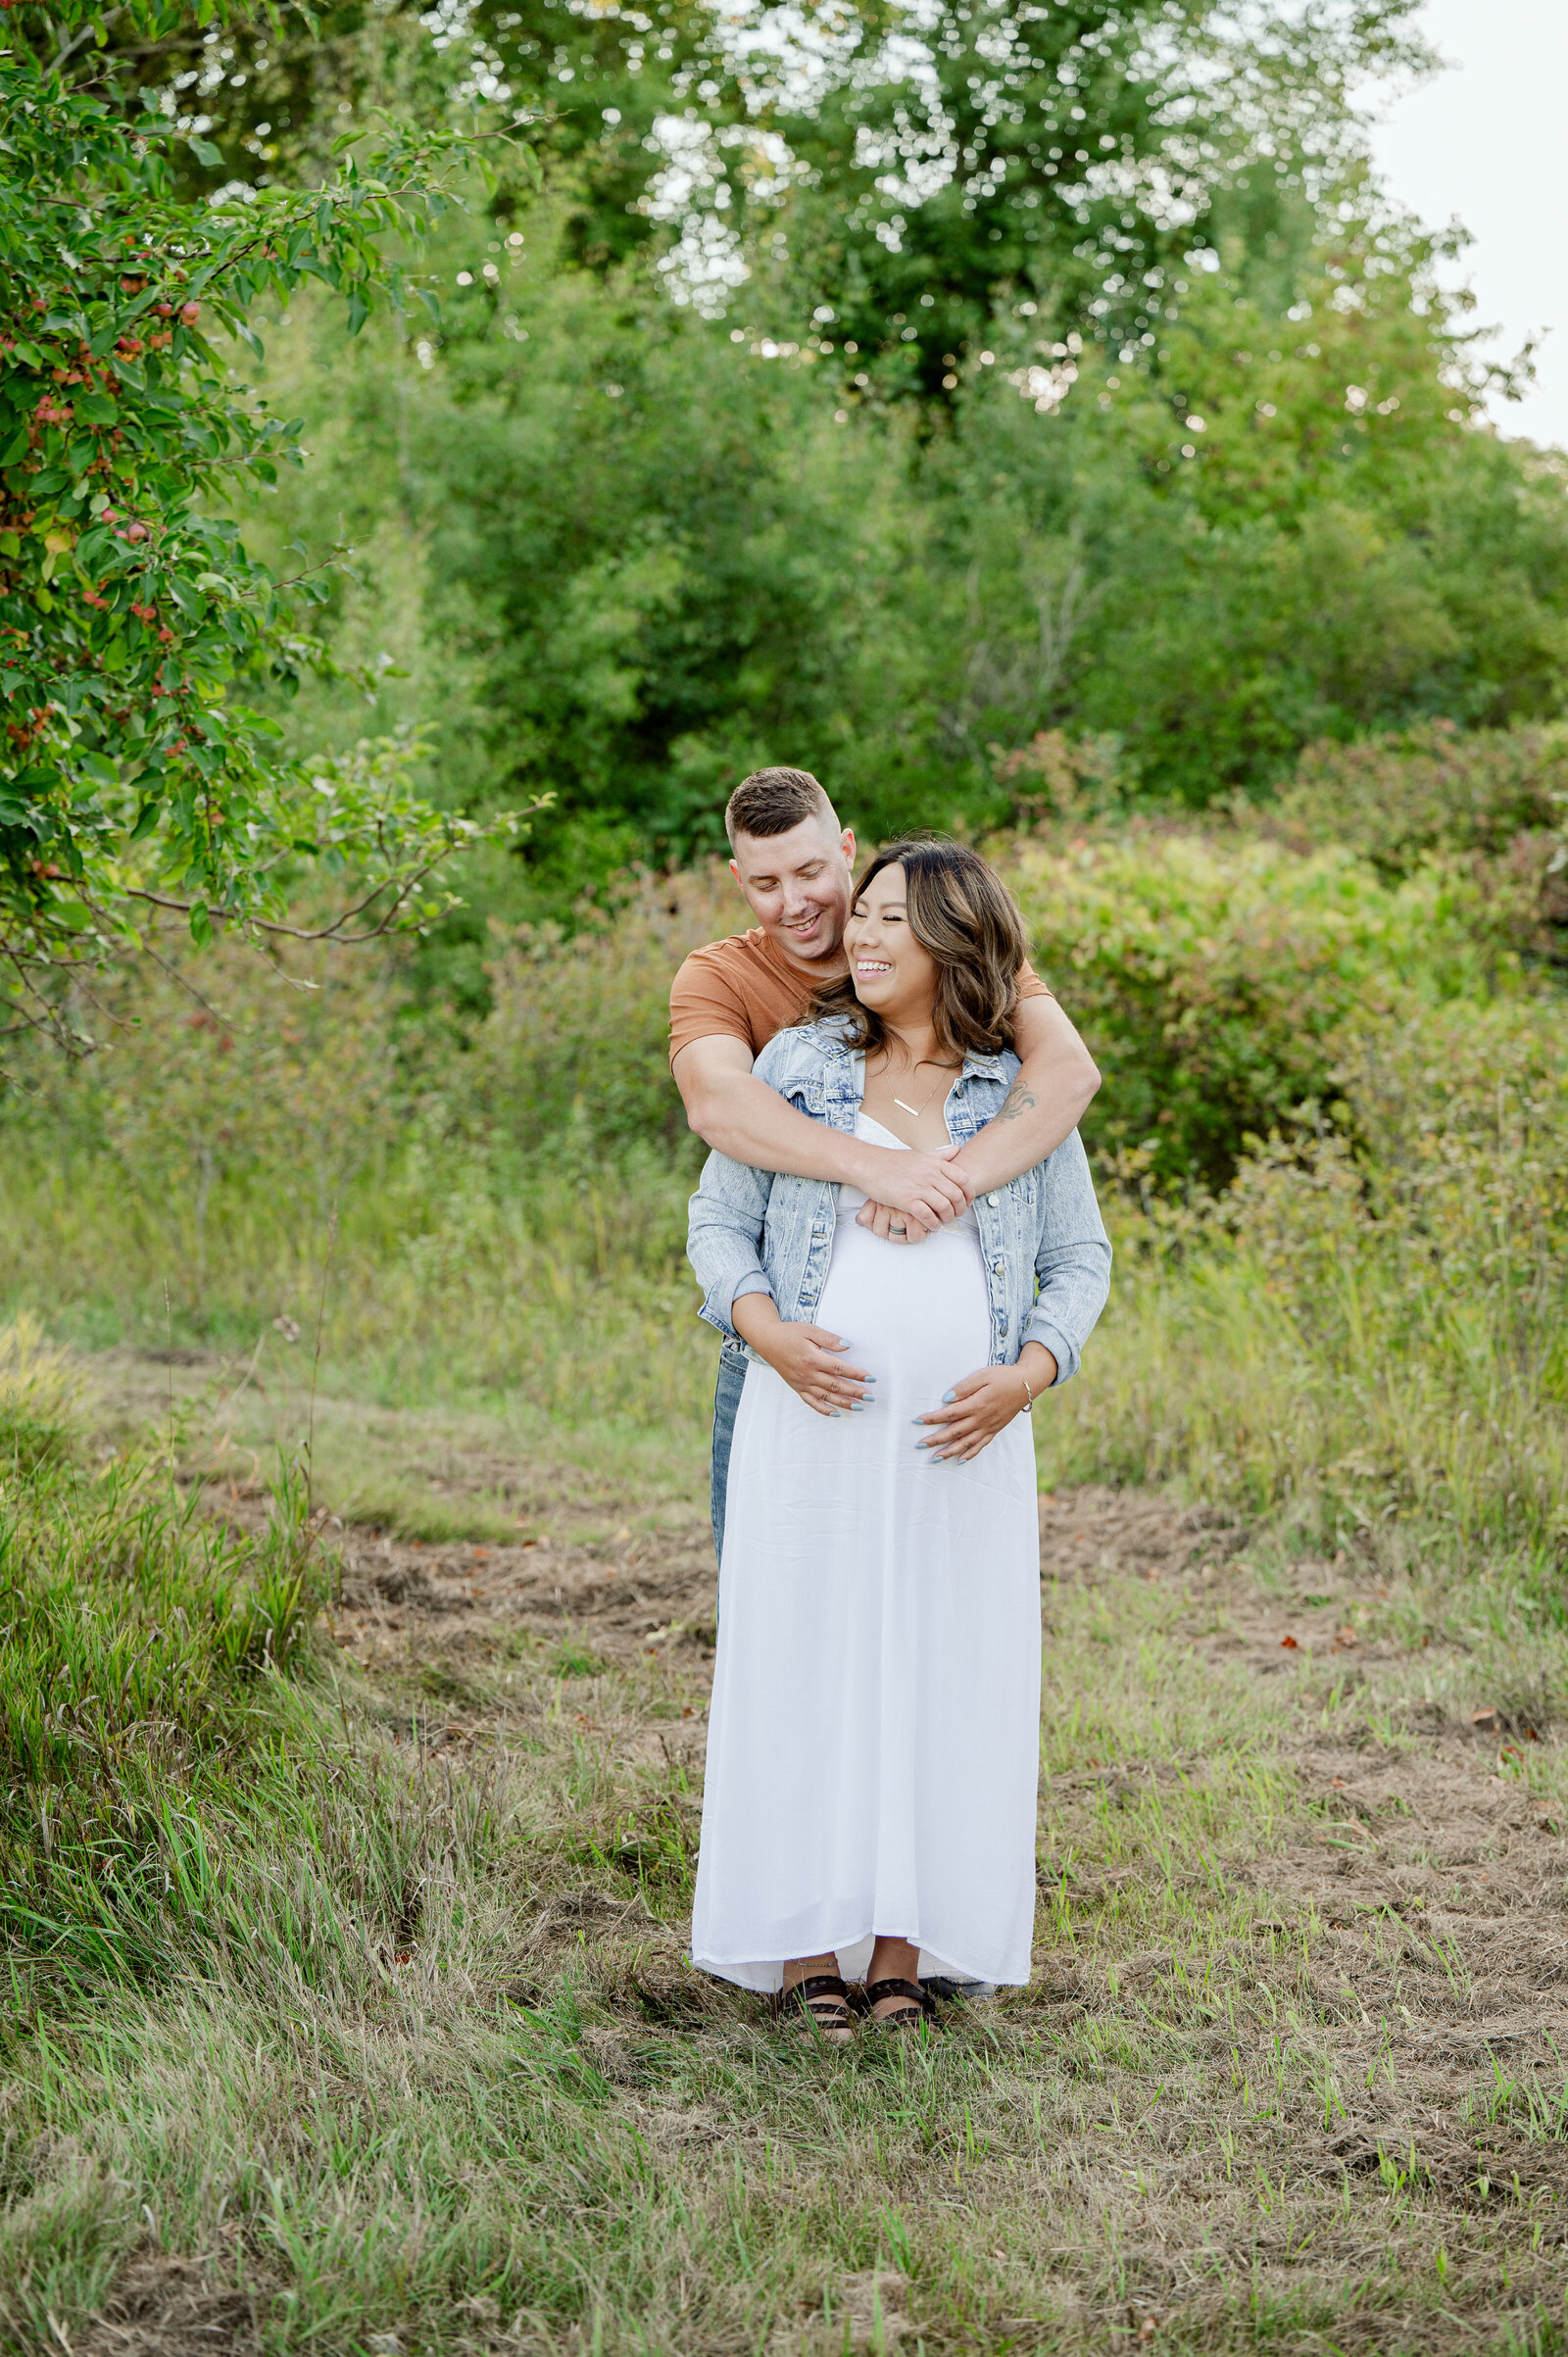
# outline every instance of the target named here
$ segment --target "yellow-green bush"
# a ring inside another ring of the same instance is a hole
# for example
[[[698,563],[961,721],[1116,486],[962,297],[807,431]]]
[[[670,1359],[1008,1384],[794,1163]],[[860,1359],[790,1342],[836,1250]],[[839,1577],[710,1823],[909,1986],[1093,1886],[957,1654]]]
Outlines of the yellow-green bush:
[[[1562,837],[1568,797],[1568,729],[1561,724],[1462,733],[1451,721],[1439,720],[1403,733],[1311,746],[1302,757],[1295,778],[1269,813],[1289,838],[1341,845],[1367,859],[1387,877],[1405,876],[1431,852],[1479,853],[1506,862],[1521,838]]]
[[[570,934],[557,924],[491,926],[491,1012],[473,1035],[457,1089],[444,1092],[473,1133],[501,1134],[523,1152],[537,1153],[575,1130],[598,1151],[660,1146],[677,1156],[692,1147],[668,1065],[669,982],[689,950],[747,925],[751,918],[722,863],[663,876],[642,873],[627,879],[608,909],[588,909]]]
[[[1297,853],[1247,830],[1218,834],[1150,825],[1069,839],[1026,840],[1007,848],[1001,862],[1024,908],[1037,959],[1091,1043],[1105,1082],[1085,1129],[1090,1145],[1147,1149],[1147,1167],[1160,1180],[1226,1181],[1250,1134],[1263,1135],[1307,1099],[1331,1094],[1337,1040],[1348,1018],[1514,987],[1514,961],[1497,940],[1478,883],[1431,862],[1391,885],[1343,847]]]

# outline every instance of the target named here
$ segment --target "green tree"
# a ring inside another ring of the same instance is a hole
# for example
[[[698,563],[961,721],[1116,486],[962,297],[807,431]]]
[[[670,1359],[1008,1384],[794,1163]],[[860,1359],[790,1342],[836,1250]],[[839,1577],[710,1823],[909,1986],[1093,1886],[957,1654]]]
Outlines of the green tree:
[[[1132,362],[1154,353],[1182,304],[1192,260],[1224,245],[1239,249],[1259,283],[1288,284],[1315,235],[1317,195],[1353,154],[1350,93],[1367,73],[1419,57],[1402,29],[1407,0],[1323,10],[1241,9],[1222,0],[1075,0],[1043,8],[1028,0],[948,0],[879,45],[864,41],[808,110],[791,102],[779,76],[764,109],[796,160],[789,174],[768,172],[762,203],[788,241],[799,311],[828,312],[879,391],[953,392],[963,356],[987,343],[999,300],[1029,299],[1059,335],[1073,329]]]
[[[1473,725],[1550,716],[1560,707],[1568,611],[1568,532],[1563,531],[1561,458],[1501,440],[1484,415],[1463,314],[1445,305],[1434,282],[1430,245],[1397,221],[1377,220],[1368,198],[1355,221],[1328,223],[1285,309],[1250,291],[1244,274],[1220,267],[1180,281],[1182,308],[1146,365],[1056,337],[1015,304],[993,319],[993,366],[966,369],[956,433],[928,450],[924,468],[952,522],[942,605],[949,636],[965,635],[972,655],[960,709],[974,750],[1054,724],[1120,739],[1126,764],[1148,790],[1201,803],[1224,791],[1266,787],[1315,739],[1409,725],[1441,713]]]
[[[828,323],[848,381],[871,374],[879,392],[943,398],[956,361],[984,341],[999,298],[1031,294],[1058,328],[1151,351],[1181,301],[1173,283],[1194,252],[1240,248],[1252,279],[1285,301],[1319,226],[1320,204],[1360,151],[1353,97],[1368,75],[1420,64],[1427,52],[1407,28],[1415,0],[1336,0],[1304,10],[1273,0],[947,0],[917,13],[860,0],[742,19],[707,0],[489,0],[442,14],[352,2],[326,12],[311,40],[265,10],[214,26],[184,18],[148,58],[173,115],[213,142],[207,170],[265,187],[277,173],[313,176],[344,118],[378,103],[423,116],[477,90],[527,108],[562,215],[564,253],[574,266],[609,272],[641,253],[680,301],[798,339]],[[502,186],[497,217],[509,221],[514,191]]]
[[[928,650],[903,628],[904,588],[928,520],[908,481],[906,430],[855,435],[799,359],[762,365],[634,276],[603,283],[569,265],[570,224],[547,202],[531,220],[526,244],[464,223],[443,240],[444,334],[408,350],[367,337],[355,352],[324,315],[290,326],[318,338],[314,362],[295,377],[317,464],[267,505],[273,539],[338,533],[372,549],[384,530],[377,611],[390,615],[410,575],[419,579],[417,619],[399,616],[401,656],[411,627],[427,651],[425,714],[441,727],[444,789],[465,806],[555,791],[558,815],[539,821],[529,851],[582,883],[640,850],[716,849],[727,786],[786,739],[877,825],[937,790],[921,676]],[[365,606],[343,592],[362,654],[378,649]]]
[[[184,909],[199,940],[217,919],[280,924],[283,896],[309,861],[351,878],[328,927],[346,936],[427,919],[449,901],[430,882],[441,860],[476,835],[473,823],[421,803],[396,751],[325,771],[278,758],[278,724],[235,696],[246,678],[289,682],[321,652],[296,625],[313,580],[282,581],[248,556],[230,515],[235,499],[299,458],[298,425],[274,418],[229,368],[236,343],[262,351],[249,318],[257,303],[314,281],[333,289],[357,330],[381,293],[401,302],[407,280],[396,257],[446,208],[453,179],[471,172],[470,143],[453,129],[388,127],[379,142],[340,156],[319,188],[265,191],[242,203],[197,204],[175,186],[171,124],[158,112],[122,111],[73,74],[97,20],[71,6],[51,19],[58,46],[46,56],[22,43],[0,54],[0,687],[8,716],[0,753],[0,950],[15,1025],[42,1024],[69,1042],[78,1029],[55,981],[130,937],[148,905]],[[155,5],[131,16],[154,34],[168,19]]]

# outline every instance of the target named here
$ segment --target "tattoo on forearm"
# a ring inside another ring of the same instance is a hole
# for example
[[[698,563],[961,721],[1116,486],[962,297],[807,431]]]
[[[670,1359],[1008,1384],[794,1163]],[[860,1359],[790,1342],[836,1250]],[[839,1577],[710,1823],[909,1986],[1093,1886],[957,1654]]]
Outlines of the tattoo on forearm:
[[[1036,1108],[1038,1101],[1034,1094],[1020,1084],[1015,1084],[1008,1094],[994,1119],[999,1121],[1018,1117]]]

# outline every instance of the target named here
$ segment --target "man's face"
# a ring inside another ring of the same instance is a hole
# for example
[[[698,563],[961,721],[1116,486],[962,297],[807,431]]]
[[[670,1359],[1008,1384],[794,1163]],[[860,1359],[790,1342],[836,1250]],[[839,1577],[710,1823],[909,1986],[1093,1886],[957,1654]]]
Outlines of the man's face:
[[[837,830],[826,817],[807,819],[785,834],[761,839],[738,833],[730,867],[761,929],[791,960],[813,965],[838,958],[850,907],[855,842],[851,829]]]

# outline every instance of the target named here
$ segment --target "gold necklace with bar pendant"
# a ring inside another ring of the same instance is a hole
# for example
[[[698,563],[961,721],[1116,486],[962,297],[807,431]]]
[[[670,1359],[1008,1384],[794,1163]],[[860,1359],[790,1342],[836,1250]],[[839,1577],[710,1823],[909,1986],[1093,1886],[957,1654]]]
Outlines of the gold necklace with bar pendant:
[[[940,1081],[918,1107],[911,1105],[895,1095],[892,1101],[896,1106],[908,1112],[912,1118],[918,1119],[934,1099],[940,1085]],[[956,1070],[958,1066],[943,1066],[938,1069],[947,1072]],[[917,1069],[929,1059],[920,1059],[911,1069]]]

